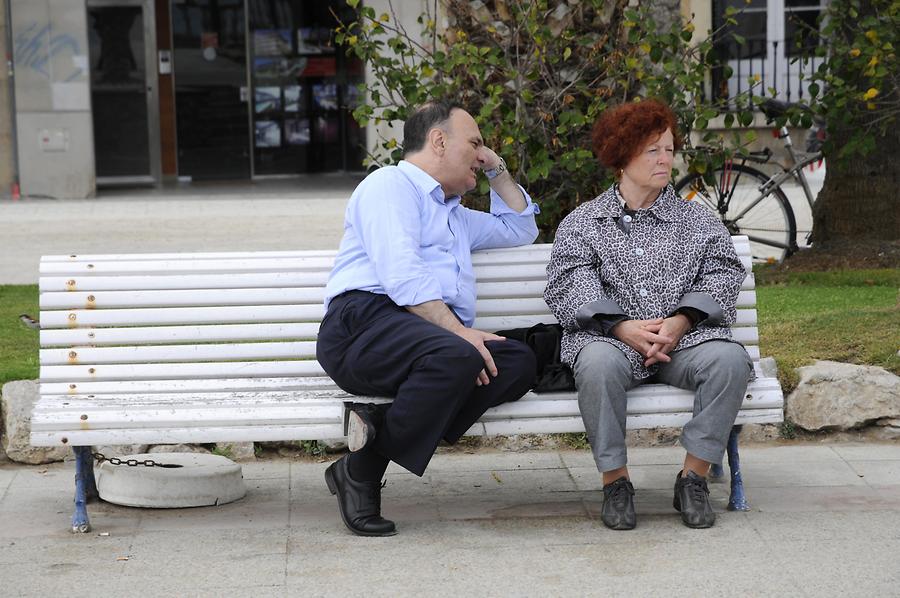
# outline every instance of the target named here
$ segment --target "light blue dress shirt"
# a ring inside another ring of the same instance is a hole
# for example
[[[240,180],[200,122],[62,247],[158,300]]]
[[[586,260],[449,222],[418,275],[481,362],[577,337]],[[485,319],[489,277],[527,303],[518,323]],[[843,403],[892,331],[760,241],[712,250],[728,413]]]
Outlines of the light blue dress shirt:
[[[492,189],[490,214],[460,206],[460,196],[445,197],[439,183],[424,171],[403,160],[396,166],[382,167],[364,179],[351,196],[345,215],[344,234],[326,289],[326,309],[331,299],[349,290],[360,290],[387,295],[399,306],[417,305],[432,300],[442,300],[452,309],[466,326],[472,326],[475,316],[476,285],[471,259],[471,250],[529,245],[536,239],[538,232],[534,216],[540,209],[520,186],[528,206],[520,213],[515,212]]]

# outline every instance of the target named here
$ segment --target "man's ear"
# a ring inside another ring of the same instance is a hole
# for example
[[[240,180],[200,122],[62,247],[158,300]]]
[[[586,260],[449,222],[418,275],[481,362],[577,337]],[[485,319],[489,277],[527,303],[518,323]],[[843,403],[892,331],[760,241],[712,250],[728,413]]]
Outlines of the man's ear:
[[[442,129],[435,127],[428,132],[428,144],[435,154],[442,156],[444,152],[446,141],[446,134]]]

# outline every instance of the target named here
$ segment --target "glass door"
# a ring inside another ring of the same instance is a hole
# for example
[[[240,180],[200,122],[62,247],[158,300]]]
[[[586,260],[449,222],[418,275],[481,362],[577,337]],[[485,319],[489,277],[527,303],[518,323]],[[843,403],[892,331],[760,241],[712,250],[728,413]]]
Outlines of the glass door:
[[[356,105],[357,85],[364,80],[362,61],[355,57],[347,57],[343,48],[336,48],[334,42],[335,15],[345,22],[353,21],[354,14],[344,0],[248,0],[250,68],[253,98],[252,107],[253,137],[253,170],[255,175],[287,175],[342,170],[362,170],[364,134],[350,114]]]
[[[174,0],[171,13],[173,38],[179,176],[196,179],[233,178],[249,178],[251,174],[249,141],[248,94],[247,84],[245,0]]]
[[[151,0],[88,0],[89,42],[92,108],[95,150],[95,168],[98,185],[156,183],[160,177],[160,159],[155,55],[156,51],[154,8]]]

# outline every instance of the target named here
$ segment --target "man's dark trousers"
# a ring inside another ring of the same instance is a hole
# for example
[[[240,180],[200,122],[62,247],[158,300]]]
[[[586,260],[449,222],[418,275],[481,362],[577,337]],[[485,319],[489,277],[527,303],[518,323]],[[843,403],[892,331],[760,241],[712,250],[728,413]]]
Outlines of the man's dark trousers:
[[[485,365],[482,357],[473,345],[462,338],[399,307],[385,295],[352,290],[333,299],[321,324],[317,342],[317,360],[341,388],[350,393],[360,395],[395,397],[376,436],[374,448],[379,453],[417,475],[422,476],[441,438],[453,444],[491,407],[520,398],[533,384],[536,368],[534,353],[525,344],[512,340],[486,342],[498,370],[498,376],[491,379],[488,385],[476,386],[476,378]]]

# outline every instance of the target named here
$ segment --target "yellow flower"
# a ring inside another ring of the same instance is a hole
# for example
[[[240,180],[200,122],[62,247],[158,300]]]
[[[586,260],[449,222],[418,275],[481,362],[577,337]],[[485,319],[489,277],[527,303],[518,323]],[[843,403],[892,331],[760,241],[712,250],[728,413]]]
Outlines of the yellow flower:
[[[863,96],[863,101],[868,101],[874,98],[879,94],[878,90],[874,88],[871,88],[867,90]]]
[[[874,55],[870,60],[867,66],[872,67],[876,66],[879,62],[878,58]]]
[[[390,16],[387,14],[389,13],[382,13],[379,18],[380,21],[385,22],[389,22],[390,20]]]
[[[849,53],[851,57],[855,58],[859,56],[861,53],[860,49],[856,48],[852,48]]]
[[[870,31],[866,31],[865,36],[868,40],[874,43],[878,38],[878,33],[874,30],[868,30]]]

